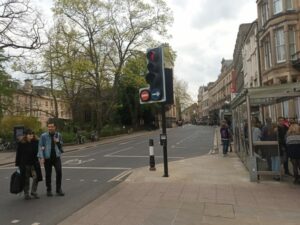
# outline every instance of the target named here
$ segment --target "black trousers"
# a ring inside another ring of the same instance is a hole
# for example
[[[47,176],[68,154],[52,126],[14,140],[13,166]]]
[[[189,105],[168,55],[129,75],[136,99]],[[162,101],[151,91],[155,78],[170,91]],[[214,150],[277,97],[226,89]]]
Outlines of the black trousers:
[[[58,158],[52,159],[45,159],[45,165],[44,163],[45,168],[46,178],[46,183],[47,191],[51,191],[52,189],[51,181],[52,173],[52,165],[55,169],[56,175],[56,191],[60,191],[61,190],[62,174],[61,158],[59,156]]]

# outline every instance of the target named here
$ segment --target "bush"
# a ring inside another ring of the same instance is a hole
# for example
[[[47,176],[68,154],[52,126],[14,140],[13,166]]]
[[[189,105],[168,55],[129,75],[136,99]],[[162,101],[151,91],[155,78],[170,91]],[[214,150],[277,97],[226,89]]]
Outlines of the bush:
[[[100,136],[102,137],[111,136],[127,133],[127,129],[125,129],[119,126],[109,125],[107,125],[102,128]]]
[[[71,132],[61,132],[64,144],[65,143],[75,143],[75,139],[76,139],[75,133]]]
[[[4,116],[0,122],[0,136],[6,139],[11,141],[13,138],[13,130],[15,126],[23,125],[25,128],[29,128],[38,133],[41,131],[41,124],[38,120],[38,119],[34,117],[20,116]]]

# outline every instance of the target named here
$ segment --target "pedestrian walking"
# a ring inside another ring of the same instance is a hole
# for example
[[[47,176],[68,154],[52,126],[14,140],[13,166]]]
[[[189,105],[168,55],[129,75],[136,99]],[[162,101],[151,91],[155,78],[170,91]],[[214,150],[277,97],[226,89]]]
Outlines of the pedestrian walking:
[[[227,121],[222,121],[220,131],[222,144],[223,146],[223,156],[225,157],[227,155],[228,151],[229,143],[231,134],[230,133],[229,127],[228,126],[226,122]]]
[[[39,197],[37,193],[38,182],[43,180],[42,176],[41,169],[37,155],[38,151],[38,140],[33,131],[29,129],[25,129],[23,137],[18,144],[16,153],[16,157],[15,164],[20,170],[22,181],[24,188],[24,197],[26,201],[32,198],[38,199]],[[30,185],[30,177],[32,177],[31,191],[29,195]]]
[[[277,128],[278,140],[279,149],[282,163],[284,168],[284,171],[285,175],[290,175],[291,177],[291,173],[289,172],[288,161],[288,157],[286,147],[286,139],[285,141],[287,130],[288,132],[288,125],[284,117],[278,117],[278,124]]]
[[[300,127],[298,124],[294,123],[295,124],[291,124],[287,132],[286,141],[287,152],[288,156],[291,160],[293,167],[294,183],[296,184],[300,184],[300,180],[298,171],[300,168]]]
[[[48,128],[48,132],[43,133],[40,138],[39,145],[39,149],[38,156],[42,165],[43,163],[45,168],[46,180],[47,196],[53,196],[52,189],[51,179],[52,175],[52,167],[56,168],[55,169],[56,175],[56,194],[59,196],[63,196],[66,194],[62,190],[61,186],[62,184],[62,167],[61,163],[62,145],[63,144],[62,137],[60,133],[56,131],[56,126],[54,122],[48,122],[47,126]]]

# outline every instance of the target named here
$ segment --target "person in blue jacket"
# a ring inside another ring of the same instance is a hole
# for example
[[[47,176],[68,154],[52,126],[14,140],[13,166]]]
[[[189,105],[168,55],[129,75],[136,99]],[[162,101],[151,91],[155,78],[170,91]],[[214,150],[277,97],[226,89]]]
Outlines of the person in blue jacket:
[[[56,126],[54,122],[50,121],[47,125],[49,131],[44,133],[40,136],[39,144],[39,148],[38,157],[41,164],[44,164],[45,170],[46,179],[47,195],[49,197],[53,196],[52,189],[51,181],[52,171],[52,167],[56,168],[55,169],[56,175],[56,194],[59,196],[63,196],[65,195],[61,188],[62,178],[62,172],[61,155],[63,151],[62,148],[63,140],[62,142],[62,137],[60,133],[56,131]]]

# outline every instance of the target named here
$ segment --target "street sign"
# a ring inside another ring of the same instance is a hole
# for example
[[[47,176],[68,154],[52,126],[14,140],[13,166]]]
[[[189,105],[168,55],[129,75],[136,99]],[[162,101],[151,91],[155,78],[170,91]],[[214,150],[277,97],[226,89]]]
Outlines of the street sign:
[[[161,93],[159,89],[155,89],[151,90],[151,100],[156,101],[160,99],[161,97]]]
[[[139,91],[140,95],[139,93],[140,99],[140,103],[143,104],[144,104],[150,101],[151,99],[151,94],[149,88],[141,88]]]

